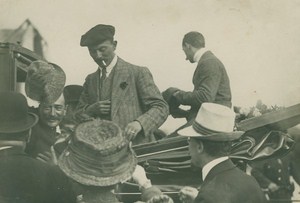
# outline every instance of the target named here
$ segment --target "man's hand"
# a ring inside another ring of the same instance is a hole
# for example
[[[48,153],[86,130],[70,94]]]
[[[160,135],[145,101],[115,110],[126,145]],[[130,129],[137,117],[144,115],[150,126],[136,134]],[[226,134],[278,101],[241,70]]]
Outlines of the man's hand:
[[[53,163],[52,157],[50,152],[46,152],[42,153],[38,153],[37,157],[36,158],[36,159],[41,161],[45,163]]]
[[[133,181],[137,183],[139,186],[143,186],[144,185],[148,182],[149,182],[148,178],[146,177],[146,173],[143,167],[139,165],[137,165],[134,172],[133,171],[132,177]]]
[[[142,129],[142,128],[141,124],[137,121],[134,121],[130,123],[125,127],[124,132],[126,137],[127,136],[131,139],[129,140],[133,140],[136,136]]]
[[[278,190],[279,188],[280,187],[276,184],[272,182],[272,184],[271,182],[268,186],[268,188],[270,192],[274,192]]]
[[[173,203],[172,197],[171,199],[169,196],[165,195],[159,195],[155,196],[145,203]]]
[[[105,100],[103,101],[99,101],[89,106],[86,111],[87,113],[87,114],[91,115],[95,115],[95,114],[99,116],[105,115],[109,115],[111,110],[111,101],[109,100]]]
[[[194,202],[194,201],[198,194],[198,190],[196,188],[185,186],[187,187],[182,188],[179,193],[179,199],[184,203],[190,203]]]

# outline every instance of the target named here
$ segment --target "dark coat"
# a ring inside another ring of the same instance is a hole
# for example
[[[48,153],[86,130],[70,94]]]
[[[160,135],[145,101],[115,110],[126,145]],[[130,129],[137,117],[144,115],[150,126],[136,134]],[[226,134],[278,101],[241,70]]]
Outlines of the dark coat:
[[[294,190],[294,185],[291,183],[290,178],[296,171],[291,164],[291,158],[290,153],[289,155],[281,158],[277,158],[269,159],[262,161],[252,162],[252,169],[251,173],[256,179],[262,188],[267,189],[270,183],[274,183],[279,186],[279,189],[273,192],[269,191],[268,195],[269,195],[270,199],[282,199],[291,200]]]
[[[20,148],[13,148],[0,150],[0,203],[68,203],[76,202],[75,196],[72,191],[67,177],[57,168],[46,164],[40,161],[34,159],[24,154]]]
[[[133,142],[136,144],[153,141],[154,137],[152,132],[162,125],[169,113],[167,104],[163,99],[161,94],[154,82],[150,71],[145,67],[136,66],[126,62],[119,57],[117,63],[114,68],[111,97],[111,113],[110,117],[112,121],[116,123],[123,129],[132,121],[137,120],[141,125],[144,133],[138,135]],[[90,105],[98,101],[99,101],[99,69],[95,72],[87,76],[83,86],[84,88],[77,107],[76,117],[80,118],[80,114],[84,114],[85,109]]]
[[[204,53],[199,61],[196,69],[193,76],[193,82],[194,88],[192,92],[181,91],[176,94],[176,99],[179,103],[183,105],[187,105],[191,106],[188,117],[188,120],[195,118],[200,107],[202,103],[206,102],[210,102],[219,104],[231,107],[231,92],[229,78],[226,71],[224,65],[212,52],[208,51]]]
[[[196,203],[262,203],[266,201],[264,196],[258,184],[254,178],[246,174],[234,165],[231,160],[227,160],[215,166],[208,174],[200,188],[198,195],[195,200]]]
[[[29,143],[27,144],[26,149],[26,153],[35,158],[37,157],[39,153],[44,154],[46,157],[46,154],[51,154],[51,145],[52,147],[60,135],[57,133],[55,128],[50,128],[50,127],[43,124],[41,123],[43,122],[38,122],[32,129],[31,138]],[[52,163],[51,158],[48,163]]]

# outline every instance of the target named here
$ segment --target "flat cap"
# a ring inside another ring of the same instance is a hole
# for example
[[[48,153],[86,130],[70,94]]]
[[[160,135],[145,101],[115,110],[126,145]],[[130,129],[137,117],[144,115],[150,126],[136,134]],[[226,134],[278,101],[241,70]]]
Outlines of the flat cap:
[[[114,27],[110,25],[99,24],[92,28],[83,35],[81,37],[80,46],[84,47],[85,46],[89,46],[102,43],[103,41],[108,40],[113,40],[114,35],[115,33],[115,29]]]

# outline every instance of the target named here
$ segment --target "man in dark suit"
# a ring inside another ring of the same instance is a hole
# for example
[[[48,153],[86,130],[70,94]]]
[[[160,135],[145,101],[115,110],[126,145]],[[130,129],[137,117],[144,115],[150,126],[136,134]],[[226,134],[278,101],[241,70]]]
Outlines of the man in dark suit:
[[[78,104],[77,118],[84,121],[90,117],[99,118],[106,120],[110,120],[118,124],[124,131],[127,136],[133,138],[133,144],[149,142],[154,140],[153,131],[157,129],[166,119],[168,115],[168,105],[163,99],[158,89],[153,80],[151,73],[146,67],[142,67],[130,64],[119,57],[114,53],[118,42],[114,40],[115,29],[113,26],[100,24],[91,29],[81,37],[80,46],[88,46],[89,54],[98,65],[97,71],[87,76],[84,84],[84,88]]]
[[[50,164],[56,164],[57,160],[56,155],[53,148],[56,142],[61,139],[65,139],[69,134],[64,132],[60,125],[65,115],[66,109],[65,101],[63,95],[61,95],[58,100],[53,103],[49,104],[47,103],[41,102],[38,109],[39,122],[32,129],[32,136],[30,141],[27,146],[26,151],[29,155],[40,160]]]
[[[63,92],[63,87],[65,82],[64,71],[59,66],[41,61],[35,61],[29,65],[29,73],[26,81],[27,95],[39,102],[39,106],[35,113],[39,116],[39,122],[32,129],[32,134],[31,139],[27,146],[26,151],[29,155],[42,161],[52,164],[56,164],[56,154],[54,151],[54,144],[59,140],[66,137],[71,133],[65,133],[61,126],[61,124],[66,114],[67,107],[65,103]],[[56,88],[55,84],[62,84]]]
[[[60,170],[28,156],[24,152],[26,144],[30,138],[31,128],[37,123],[38,119],[36,115],[28,112],[27,102],[25,97],[19,93],[11,92],[1,92],[0,95],[0,174],[0,203],[48,203],[61,202],[70,203],[75,202],[75,196],[72,191],[68,180]]]
[[[201,185],[199,190],[191,187],[186,187],[181,190],[180,195],[180,199],[184,202],[219,203],[260,203],[265,202],[265,198],[258,184],[254,178],[246,174],[235,166],[229,158],[228,153],[232,141],[240,138],[243,132],[239,131],[233,131],[235,114],[231,109],[222,105],[211,103],[203,103],[192,126],[183,129],[178,132],[180,135],[189,137],[189,149],[192,163],[195,167],[202,168],[202,174],[203,182]]]
[[[186,60],[188,60],[192,63],[197,63],[197,67],[194,73],[192,81],[194,86],[193,91],[185,91],[175,88],[170,88],[166,90],[163,94],[172,95],[172,97],[169,96],[170,111],[174,118],[185,117],[188,121],[192,121],[195,117],[202,103],[206,102],[210,102],[224,105],[225,106],[231,107],[231,92],[229,79],[226,71],[224,66],[220,60],[210,51],[205,48],[205,42],[204,38],[202,34],[198,32],[188,32],[184,37],[182,43],[182,48],[186,56]],[[178,108],[179,105],[187,105],[191,107],[189,111],[184,111]]]

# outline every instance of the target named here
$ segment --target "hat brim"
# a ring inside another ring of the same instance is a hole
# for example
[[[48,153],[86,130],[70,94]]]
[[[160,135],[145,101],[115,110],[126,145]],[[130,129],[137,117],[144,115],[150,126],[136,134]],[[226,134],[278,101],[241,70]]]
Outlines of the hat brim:
[[[33,127],[38,121],[38,116],[33,113],[28,113],[27,118],[21,121],[12,122],[3,124],[0,124],[0,133],[16,133],[20,132],[25,131]]]
[[[190,126],[188,127],[187,127],[178,131],[178,134],[182,136],[200,138],[205,139],[213,141],[230,141],[238,139],[244,134],[244,131],[223,132],[222,132],[206,134],[201,134],[195,131],[193,127],[194,126]]]
[[[122,163],[127,165],[126,170],[118,174],[111,176],[104,177],[92,175],[80,172],[80,170],[77,170],[76,165],[71,163],[73,162],[69,159],[70,154],[68,152],[66,149],[60,157],[58,163],[58,165],[63,172],[69,177],[78,182],[84,185],[95,186],[111,186],[120,183],[122,183],[130,179],[136,167],[137,163],[137,159],[132,149],[131,152],[128,156],[128,161]]]
[[[66,81],[66,77],[65,73],[62,68],[55,64],[42,61],[35,61],[29,66],[25,84],[25,92],[28,97],[33,100],[39,102],[50,103],[54,103],[60,97],[63,92],[63,90]]]

